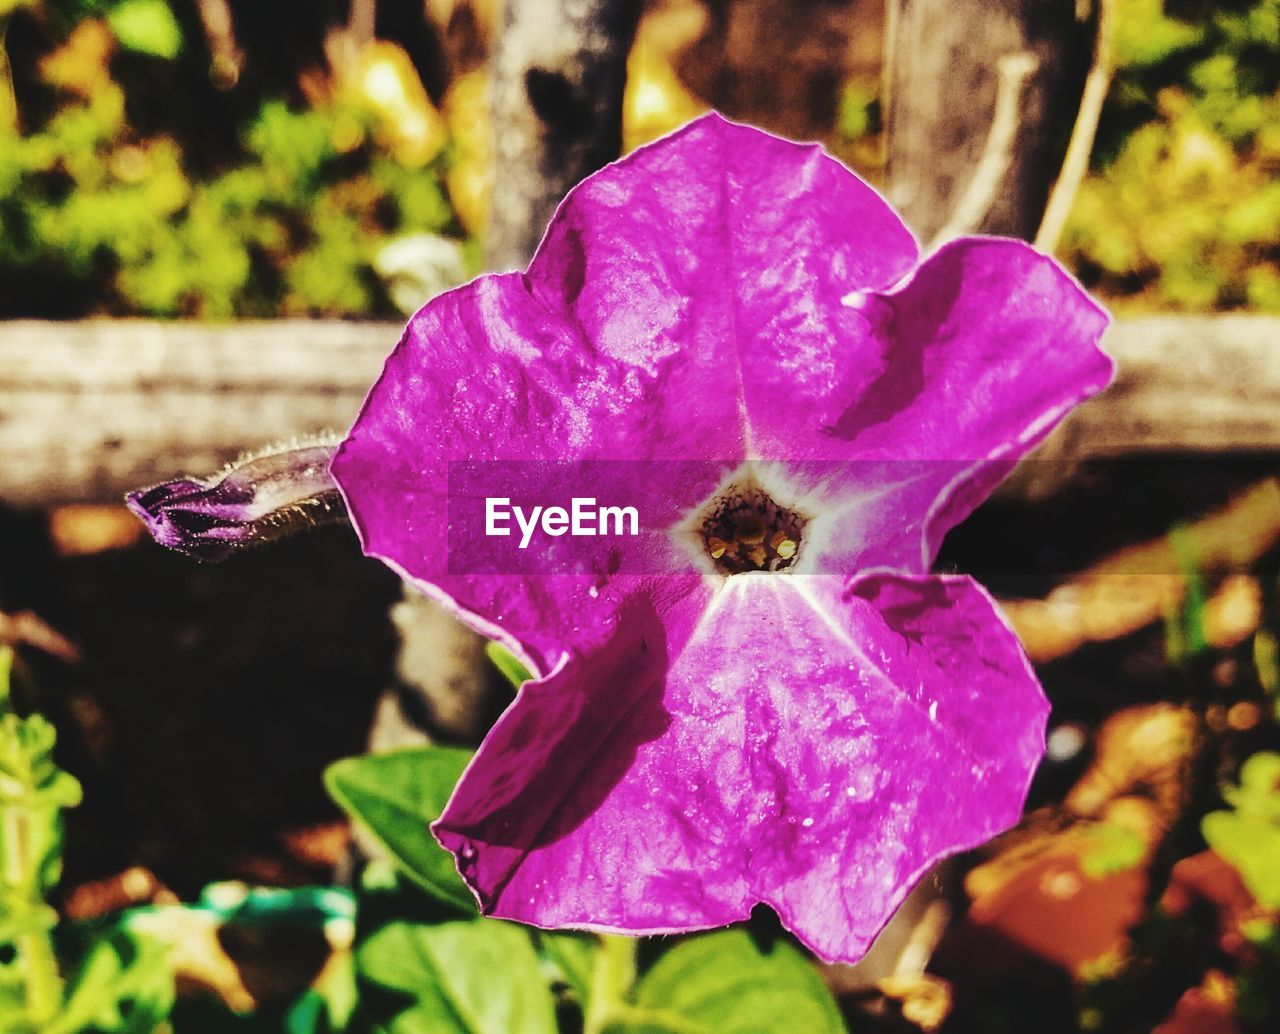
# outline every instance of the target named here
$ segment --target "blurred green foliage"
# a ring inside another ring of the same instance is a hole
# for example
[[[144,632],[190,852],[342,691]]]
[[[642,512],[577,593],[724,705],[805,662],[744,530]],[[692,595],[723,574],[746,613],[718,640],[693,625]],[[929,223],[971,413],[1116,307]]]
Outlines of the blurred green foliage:
[[[846,1028],[834,999],[810,961],[786,939],[757,939],[743,927],[690,936],[665,946],[652,966],[641,966],[636,938],[540,930],[481,917],[450,856],[429,834],[429,824],[441,814],[472,753],[463,749],[433,745],[339,760],[327,769],[324,782],[332,798],[379,849],[361,876],[361,915],[354,953],[355,991],[341,984],[336,1005],[317,990],[295,1012],[299,1034],[327,1034],[342,1027],[323,1018],[343,1013],[355,1029],[446,1032],[519,1031],[534,1034],[580,1031],[584,1034],[707,1034],[792,1029],[821,1034],[841,1034]],[[527,669],[500,646],[488,654],[516,689],[530,677]]]
[[[395,311],[373,262],[390,238],[415,233],[463,235],[443,183],[450,156],[441,121],[413,75],[407,61],[380,69],[408,100],[421,106],[436,137],[405,160],[396,140],[385,132],[389,113],[362,91],[360,76],[318,78],[306,103],[268,98],[250,111],[228,145],[216,149],[203,139],[200,118],[162,122],[150,108],[163,108],[165,99],[122,86],[121,65],[132,83],[162,84],[180,81],[173,62],[190,60],[208,80],[209,55],[188,53],[194,46],[165,0],[83,0],[77,3],[38,3],[25,13],[55,45],[33,62],[34,84],[18,91],[10,118],[0,118],[0,285],[0,315],[73,316],[98,313],[215,318],[279,315],[386,315]],[[233,109],[232,100],[208,90],[212,101]],[[0,7],[0,27],[12,15]]]
[[[1117,0],[1117,23],[1113,39],[1116,75],[1094,153],[1094,174],[1083,185],[1063,242],[1063,256],[1078,269],[1085,282],[1105,294],[1143,307],[1194,310],[1246,308],[1280,312],[1280,0],[1230,0],[1214,4],[1190,0]]]
[[[106,12],[107,22],[119,43],[126,48],[140,53],[167,59],[172,59],[178,56],[183,44],[181,28],[165,0],[121,0]]]
[[[56,734],[54,727],[39,714],[21,715],[14,710],[10,696],[11,652],[0,647],[0,1029],[9,1034],[145,1034],[153,1032],[172,1006],[175,983],[166,950],[154,940],[119,927],[105,929],[74,953],[58,952],[54,942],[60,919],[48,900],[61,877],[62,865],[63,811],[81,803],[81,786],[75,778],[58,767],[53,756]],[[79,960],[67,967],[68,954]],[[64,968],[70,971],[70,979],[64,981]]]
[[[472,756],[470,750],[437,746],[428,748],[411,748],[337,761],[325,772],[325,785],[331,797],[404,872],[433,898],[465,915],[475,915],[476,901],[460,878],[452,856],[434,838],[428,827],[442,813],[451,791]]]
[[[847,1030],[836,1003],[810,959],[777,930],[764,936],[747,926],[652,942],[644,953],[637,938],[539,930],[478,915],[451,859],[427,832],[429,822],[440,815],[470,754],[457,748],[429,746],[345,759],[328,768],[325,784],[334,800],[375,841],[383,855],[366,866],[359,880],[359,915],[353,955],[354,973],[335,975],[333,989],[315,988],[293,1009],[291,1033],[328,1034],[339,1029],[472,1034],[488,1031],[518,1031],[533,1034],[728,1034],[785,1030],[838,1034]],[[349,1027],[332,1018],[346,1016]]]
[[[1208,845],[1236,868],[1250,891],[1261,904],[1270,909],[1280,909],[1280,753],[1261,752],[1248,757],[1241,769],[1239,786],[1224,789],[1224,798],[1231,809],[1207,813],[1202,822],[1202,832]]]
[[[27,26],[20,42],[38,41],[40,53],[12,61],[0,45],[0,316],[158,315],[162,316],[389,315],[460,279],[459,261],[474,272],[476,217],[457,216],[483,179],[474,169],[461,176],[456,139],[406,149],[386,127],[418,118],[438,119],[409,64],[385,61],[381,78],[413,79],[390,106],[338,67],[289,66],[256,92],[226,80],[193,8],[166,0],[0,0],[0,42],[9,24]],[[1245,308],[1280,312],[1280,0],[1118,0],[1113,45],[1116,74],[1095,147],[1093,174],[1084,182],[1062,243],[1062,255],[1088,285],[1113,302],[1148,308],[1203,310]],[[857,164],[867,157],[849,142],[874,139],[878,123],[875,82],[847,83],[839,99],[837,134]],[[380,260],[390,242],[406,237],[427,243],[390,260]]]

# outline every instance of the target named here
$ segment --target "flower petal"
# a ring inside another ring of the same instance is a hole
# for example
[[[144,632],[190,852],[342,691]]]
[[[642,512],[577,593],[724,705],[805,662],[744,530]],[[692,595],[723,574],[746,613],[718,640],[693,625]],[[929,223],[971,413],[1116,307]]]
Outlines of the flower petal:
[[[436,828],[488,913],[545,926],[572,926],[649,933],[713,926],[745,917],[756,902],[769,903],[805,943],[826,959],[857,960],[922,872],[941,857],[987,839],[1016,821],[1042,747],[1047,705],[1018,645],[984,593],[967,579],[877,577],[845,591],[834,578],[745,574],[728,580],[685,641],[664,639],[664,621],[633,612],[608,647],[525,688],[478,753]],[[701,602],[692,595],[681,612],[683,629]]]
[[[595,581],[510,576],[502,587],[450,569],[447,542],[450,463],[508,460],[687,461],[675,483],[641,475],[631,489],[632,501],[675,522],[704,501],[746,455],[750,406],[787,419],[775,399],[757,399],[759,389],[785,387],[798,407],[861,373],[857,365],[830,347],[837,329],[814,309],[815,291],[834,323],[859,322],[838,300],[850,289],[889,286],[916,261],[915,243],[892,211],[874,191],[815,146],[799,146],[710,115],[586,180],[562,204],[528,273],[489,276],[432,301],[414,317],[332,465],[367,552],[384,558],[485,633],[503,638],[544,674],[564,651],[587,648],[566,626],[606,624],[612,614]],[[794,343],[802,323],[810,358],[796,366]],[[616,569],[599,544],[595,573]],[[792,327],[791,344],[779,343],[779,319]],[[567,481],[564,487],[585,495],[591,486]]]
[[[536,292],[578,325],[603,355],[623,360],[666,383],[665,410],[646,425],[640,456],[651,456],[653,443],[678,444],[696,426],[700,439],[667,458],[724,458],[738,454],[744,434],[754,455],[798,460],[796,427],[819,427],[833,393],[843,398],[883,365],[858,313],[839,303],[851,291],[889,289],[917,263],[917,242],[879,194],[815,144],[799,145],[710,113],[585,180],[562,203],[528,271]],[[718,421],[722,399],[734,402],[738,419],[731,430]]]
[[[1109,318],[1059,265],[1022,243],[1010,240],[971,237],[948,244],[926,261],[910,280],[890,294],[864,297],[860,304],[891,362],[844,410],[826,431],[852,458],[844,526],[832,529],[828,556],[833,567],[853,571],[882,566],[921,573],[928,570],[946,532],[966,516],[1071,409],[1110,384],[1115,366],[1097,345]]]

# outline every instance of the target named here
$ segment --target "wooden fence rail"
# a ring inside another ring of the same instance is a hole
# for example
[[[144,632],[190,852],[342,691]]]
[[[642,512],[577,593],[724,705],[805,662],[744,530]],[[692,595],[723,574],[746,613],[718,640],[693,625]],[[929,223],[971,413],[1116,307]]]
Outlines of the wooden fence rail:
[[[11,506],[36,507],[62,503],[118,499],[125,490],[187,472],[209,472],[246,450],[293,437],[343,429],[349,424],[401,330],[395,324],[295,321],[218,325],[138,321],[40,322],[0,322],[0,500]],[[1073,414],[1041,455],[1067,460],[1175,450],[1210,452],[1280,450],[1280,318],[1233,316],[1160,316],[1121,321],[1108,333],[1105,345],[1120,363],[1120,378],[1108,393]]]

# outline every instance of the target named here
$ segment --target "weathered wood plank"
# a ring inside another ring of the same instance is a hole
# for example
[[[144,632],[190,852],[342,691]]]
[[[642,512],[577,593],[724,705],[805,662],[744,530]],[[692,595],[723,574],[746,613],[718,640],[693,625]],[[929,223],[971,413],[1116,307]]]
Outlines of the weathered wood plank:
[[[332,392],[365,390],[402,331],[398,324],[302,320],[216,324],[135,320],[94,320],[79,322],[12,321],[0,323],[0,391],[81,388],[98,392],[198,391],[203,394],[224,386],[240,391],[275,389],[296,393],[315,389]]]
[[[159,481],[184,471],[209,472],[247,450],[275,441],[346,428],[401,332],[398,325],[327,322],[283,322],[212,325],[134,321],[95,321],[67,324],[20,321],[0,324],[0,500],[22,507],[118,498],[125,489]]]
[[[20,321],[0,324],[0,500],[19,507],[118,498],[124,491],[186,472],[209,473],[240,453],[274,441],[345,429],[401,332],[395,324],[290,321],[220,325],[123,321],[49,323]],[[1257,316],[1159,316],[1121,321],[1109,332],[1104,346],[1120,361],[1120,379],[1103,397],[1079,409],[1041,450],[1040,458],[1064,461],[1172,450],[1207,452],[1280,450],[1280,319]]]
[[[1217,316],[1157,316],[1117,321],[1108,333],[1102,346],[1116,359],[1119,369],[1117,380],[1096,402],[1084,405],[1060,427],[1040,455],[1082,459],[1161,451],[1224,452],[1280,449],[1280,319],[1256,315],[1225,315]]]

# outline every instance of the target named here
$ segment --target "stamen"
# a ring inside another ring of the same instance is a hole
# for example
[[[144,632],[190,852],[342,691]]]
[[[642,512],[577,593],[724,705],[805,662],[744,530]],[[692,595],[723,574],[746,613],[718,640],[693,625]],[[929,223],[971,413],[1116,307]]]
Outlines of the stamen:
[[[777,572],[791,567],[798,556],[807,519],[799,513],[780,505],[754,482],[729,486],[707,505],[699,533],[705,547],[717,570],[727,575],[756,571]]]

